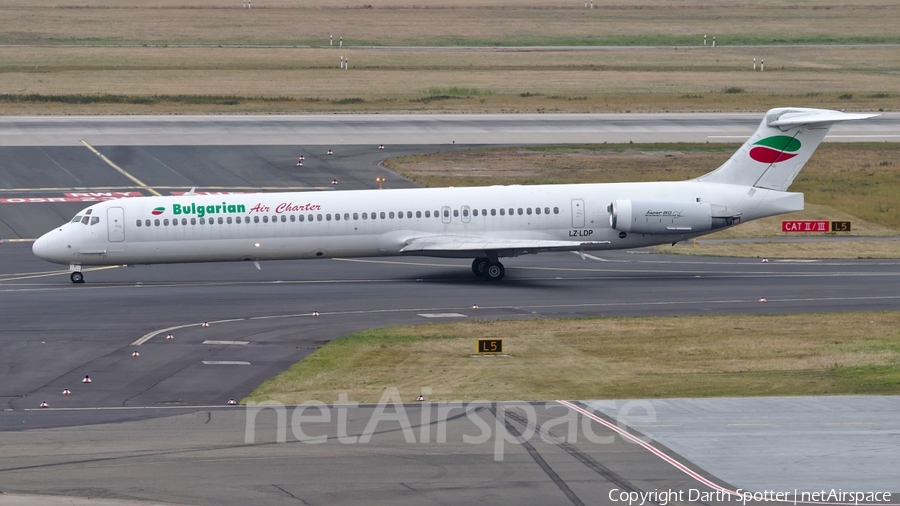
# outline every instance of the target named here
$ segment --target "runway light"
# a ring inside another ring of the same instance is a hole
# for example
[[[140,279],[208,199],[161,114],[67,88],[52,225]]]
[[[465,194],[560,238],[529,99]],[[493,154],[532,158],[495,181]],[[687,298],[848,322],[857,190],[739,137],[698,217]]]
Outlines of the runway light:
[[[766,299],[765,297],[761,297],[759,300],[760,303],[766,303]]]
[[[71,394],[70,390],[66,388],[66,389],[63,390],[62,393],[63,396],[69,396]]]
[[[207,322],[203,322],[201,325],[201,327],[205,328],[209,327],[209,323]]]
[[[417,401],[421,401],[420,402],[425,400],[424,396],[421,394],[417,397]]]
[[[174,337],[170,332],[168,335],[167,333],[166,340],[169,341],[170,341],[174,339]]]
[[[768,259],[765,257],[763,257],[762,262],[763,263],[768,263]]]
[[[237,403],[234,398],[232,398],[228,400],[227,405],[237,405]]]
[[[132,354],[132,356],[136,358],[140,356],[139,352],[135,351]]]
[[[49,406],[49,405],[46,401],[42,401],[40,405],[41,408],[48,408]]]
[[[382,189],[382,186],[385,181],[386,183],[386,178],[382,177],[376,177],[376,182],[378,183],[379,187],[379,189]]]
[[[92,381],[91,379],[87,374],[82,381],[82,383],[91,383]]]
[[[479,308],[477,304],[476,304],[472,306],[473,311],[474,310],[478,310]]]
[[[334,152],[330,149],[328,149],[327,154],[328,155],[332,155],[333,153]]]
[[[312,314],[313,317],[318,317],[319,315],[318,311],[313,311]]]
[[[302,155],[300,156],[299,157],[299,161],[304,161],[305,159],[306,158]]]
[[[380,150],[384,150],[385,148],[383,144],[380,144],[378,149]]]
[[[298,161],[297,164],[297,166],[302,166],[303,164],[303,162],[302,161]]]
[[[337,185],[338,183],[336,179],[333,179],[332,183],[330,184],[334,185]]]

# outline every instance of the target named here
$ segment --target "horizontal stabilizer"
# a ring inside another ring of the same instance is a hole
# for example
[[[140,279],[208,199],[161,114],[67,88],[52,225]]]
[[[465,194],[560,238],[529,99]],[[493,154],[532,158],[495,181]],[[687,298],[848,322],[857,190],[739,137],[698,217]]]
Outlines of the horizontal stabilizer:
[[[767,116],[767,125],[771,127],[793,127],[805,125],[811,125],[832,124],[837,122],[855,120],[867,119],[878,116],[880,114],[852,113],[845,113],[840,111],[815,109],[798,109],[800,110],[786,112],[780,115],[771,115]]]

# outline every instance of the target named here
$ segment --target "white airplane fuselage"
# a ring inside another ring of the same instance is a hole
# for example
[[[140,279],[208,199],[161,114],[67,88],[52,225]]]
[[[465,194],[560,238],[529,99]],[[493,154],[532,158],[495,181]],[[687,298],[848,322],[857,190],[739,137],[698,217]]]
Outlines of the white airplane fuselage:
[[[690,181],[382,190],[211,195],[186,194],[182,196],[129,198],[99,203],[84,210],[70,222],[40,237],[33,245],[34,254],[49,261],[70,265],[72,282],[83,283],[82,265],[108,265],[410,255],[473,259],[473,272],[490,280],[502,280],[505,270],[498,258],[554,251],[583,251],[630,248],[679,242],[746,221],[803,209],[803,195],[786,191],[834,123],[869,118],[878,114],[855,114],[810,108],[779,108],[768,111],[754,134],[720,168]]]
[[[401,255],[409,240],[431,236],[487,237],[508,240],[583,241],[582,250],[621,249],[676,242],[714,231],[655,234],[624,233],[611,227],[609,205],[614,200],[646,200],[688,204],[705,202],[730,208],[745,221],[804,208],[802,194],[771,191],[724,184],[685,181],[673,182],[521,186],[213,195],[130,198],[96,203],[78,215],[94,219],[94,224],[72,221],[42,237],[33,249],[42,257],[57,263],[89,265],[139,264]],[[412,252],[429,256],[473,258],[469,251]],[[54,255],[43,250],[51,244],[67,243],[65,248],[53,247]],[[154,208],[163,208],[154,216]]]

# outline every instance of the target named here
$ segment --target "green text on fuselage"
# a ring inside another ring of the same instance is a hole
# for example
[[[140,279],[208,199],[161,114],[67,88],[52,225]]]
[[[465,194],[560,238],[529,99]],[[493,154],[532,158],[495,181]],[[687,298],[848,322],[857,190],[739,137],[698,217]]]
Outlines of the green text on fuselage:
[[[241,204],[228,204],[223,202],[216,205],[197,206],[194,202],[189,205],[172,204],[172,211],[174,215],[178,215],[183,214],[188,215],[193,214],[202,217],[213,214],[217,214],[246,213],[245,205]]]

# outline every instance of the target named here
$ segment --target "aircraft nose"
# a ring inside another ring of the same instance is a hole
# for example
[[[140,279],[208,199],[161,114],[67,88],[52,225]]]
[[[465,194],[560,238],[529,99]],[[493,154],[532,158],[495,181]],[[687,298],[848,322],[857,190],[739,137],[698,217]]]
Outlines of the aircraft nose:
[[[52,236],[56,230],[40,237],[33,243],[32,250],[35,255],[40,258],[51,262],[58,261],[54,259],[60,255],[55,243],[58,242]]]

